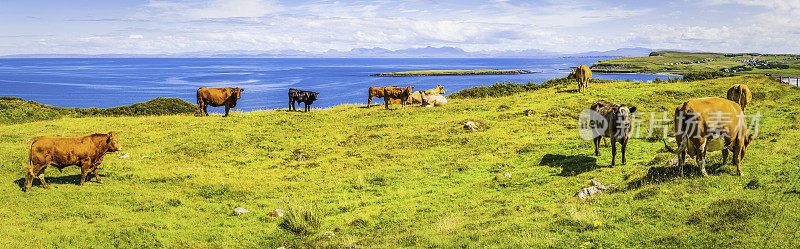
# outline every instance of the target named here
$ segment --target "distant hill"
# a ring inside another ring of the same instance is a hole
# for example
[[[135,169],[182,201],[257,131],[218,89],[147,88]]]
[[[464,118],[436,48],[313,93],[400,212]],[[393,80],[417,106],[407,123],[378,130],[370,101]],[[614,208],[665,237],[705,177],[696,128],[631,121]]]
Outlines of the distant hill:
[[[332,49],[324,52],[313,52],[298,50],[256,50],[204,51],[181,53],[149,54],[23,54],[0,56],[0,58],[548,58],[571,57],[627,57],[646,56],[651,52],[657,50],[645,48],[624,48],[607,51],[595,51],[579,53],[563,53],[547,51],[539,49],[478,51],[469,52],[460,48],[447,46],[439,47],[427,46],[423,47],[392,50],[380,47],[368,48],[356,48],[345,51]]]

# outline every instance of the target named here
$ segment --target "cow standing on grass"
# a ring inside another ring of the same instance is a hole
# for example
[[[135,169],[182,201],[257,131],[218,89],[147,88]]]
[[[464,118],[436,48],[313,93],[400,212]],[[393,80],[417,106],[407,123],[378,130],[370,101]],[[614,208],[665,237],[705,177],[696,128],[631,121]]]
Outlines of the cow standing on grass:
[[[748,103],[750,103],[752,99],[752,94],[750,90],[747,85],[741,84],[736,84],[730,88],[727,92],[727,99],[732,101],[738,103],[743,111],[744,111]]]
[[[310,106],[314,101],[318,99],[318,94],[320,93],[310,91],[306,91],[295,89],[290,88],[288,93],[289,97],[289,110],[296,110],[295,106],[295,102],[300,103],[304,103],[305,105],[304,111],[310,111]]]
[[[241,93],[245,89],[237,88],[210,88],[202,87],[197,90],[197,103],[201,116],[208,116],[207,107],[209,105],[213,107],[225,106],[225,113],[223,117],[227,117],[231,108],[235,108],[238,100],[241,98]]]
[[[399,99],[401,102],[402,109],[403,108],[413,92],[413,87],[409,86],[404,88],[394,87],[384,87],[384,95],[383,93],[385,104],[385,108],[388,109],[389,103],[394,99]]]
[[[736,165],[739,176],[743,175],[741,168],[741,162],[744,157],[747,147],[753,138],[753,134],[746,135],[747,128],[743,112],[739,104],[724,98],[710,97],[689,100],[676,108],[674,121],[675,127],[675,138],[678,145],[678,149],[673,149],[664,142],[668,151],[679,155],[678,162],[682,178],[684,174],[683,167],[687,154],[695,158],[703,176],[708,177],[705,167],[705,159],[707,152],[722,150],[724,166],[726,162],[729,151],[733,152],[732,164]]]
[[[75,165],[81,167],[81,178],[80,185],[84,185],[88,173],[93,171],[96,179],[98,183],[102,183],[99,173],[98,165],[102,163],[105,154],[117,151],[122,149],[117,140],[117,138],[112,131],[107,134],[94,134],[78,137],[38,137],[31,139],[29,154],[29,162],[26,173],[24,190],[27,191],[31,188],[34,177],[38,177],[44,188],[49,189],[49,185],[45,182],[44,172],[47,167],[51,165],[56,166],[59,170],[71,165]]]
[[[580,65],[567,76],[568,79],[575,79],[577,80],[579,85],[578,88],[578,92],[581,93],[586,89],[588,88],[588,82],[592,75],[591,71],[589,67],[584,65]]]
[[[593,142],[595,146],[595,156],[600,156],[599,147],[600,140],[604,137],[609,137],[612,145],[612,156],[611,167],[615,167],[616,149],[616,143],[619,142],[622,146],[621,150],[622,156],[622,165],[626,165],[626,151],[630,133],[632,120],[632,114],[636,111],[637,107],[629,107],[625,105],[620,105],[604,100],[600,100],[591,105],[590,109],[595,112],[598,116],[596,121],[604,123],[605,129],[592,130],[595,132]]]

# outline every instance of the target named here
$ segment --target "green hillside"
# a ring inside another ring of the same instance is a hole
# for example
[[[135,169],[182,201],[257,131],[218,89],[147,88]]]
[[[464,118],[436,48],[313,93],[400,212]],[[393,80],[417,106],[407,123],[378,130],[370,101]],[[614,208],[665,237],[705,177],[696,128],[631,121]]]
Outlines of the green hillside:
[[[682,73],[705,71],[719,71],[724,70],[729,73],[746,74],[766,74],[795,76],[800,75],[800,55],[744,53],[735,54],[679,52],[671,51],[656,51],[645,57],[627,57],[602,60],[594,64],[591,68],[596,72],[619,73]]]
[[[800,195],[797,160],[800,155],[800,90],[761,76],[739,76],[692,82],[593,82],[585,94],[575,93],[576,85],[552,85],[502,97],[450,99],[448,106],[433,108],[416,107],[388,110],[347,105],[305,113],[280,110],[205,117],[178,116],[57,118],[52,120],[0,125],[0,218],[0,243],[3,247],[66,248],[89,247],[251,248],[304,247],[340,248],[351,245],[360,248],[627,248],[636,247],[659,248],[796,248],[799,222]],[[742,166],[745,176],[734,176],[735,165],[722,165],[719,151],[709,155],[709,178],[701,177],[691,162],[687,178],[677,178],[677,168],[664,166],[671,157],[659,139],[647,139],[649,112],[668,113],[679,103],[695,97],[722,96],[730,85],[746,83],[755,94],[747,113],[761,112],[759,136],[749,147]],[[40,136],[74,136],[114,130],[125,150],[108,155],[102,165],[105,184],[97,184],[92,177],[85,186],[78,186],[79,167],[45,172],[52,189],[44,190],[36,180],[30,192],[21,192],[29,138]],[[592,142],[579,139],[577,128],[578,113],[600,99],[637,106],[645,121],[638,138],[629,141],[628,164],[610,168],[610,147],[601,148],[602,157],[594,157]],[[575,194],[594,180],[613,187],[605,193],[582,201]],[[269,213],[275,209],[294,210],[301,208],[314,212],[296,213],[295,219],[273,218]],[[479,125],[477,132],[462,128],[469,120]],[[234,216],[236,206],[251,212]]]

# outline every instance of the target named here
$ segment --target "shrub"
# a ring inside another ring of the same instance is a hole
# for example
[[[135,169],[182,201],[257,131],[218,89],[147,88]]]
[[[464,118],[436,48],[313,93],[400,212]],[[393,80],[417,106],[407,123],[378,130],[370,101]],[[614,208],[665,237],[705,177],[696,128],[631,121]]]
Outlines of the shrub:
[[[728,74],[720,72],[714,71],[710,71],[712,72],[694,72],[683,75],[682,81],[687,82],[703,80],[720,78],[724,77],[728,77],[735,76],[732,74]]]
[[[106,109],[96,108],[69,108],[46,105],[33,101],[26,101],[17,97],[4,96],[6,97],[0,97],[0,124],[7,124],[31,122],[45,120],[55,119],[65,117],[86,117],[109,116],[137,116],[160,115],[191,114],[195,113],[197,109],[196,105],[190,103],[177,98],[158,98],[141,103],[137,103],[132,105],[116,107]]]

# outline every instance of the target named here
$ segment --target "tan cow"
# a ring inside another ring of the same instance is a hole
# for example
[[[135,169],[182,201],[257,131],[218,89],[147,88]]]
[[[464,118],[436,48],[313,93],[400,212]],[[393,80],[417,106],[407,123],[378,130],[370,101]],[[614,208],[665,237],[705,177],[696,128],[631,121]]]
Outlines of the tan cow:
[[[752,99],[752,95],[750,90],[747,85],[741,84],[737,84],[728,89],[727,94],[727,99],[728,99],[737,103],[741,106],[742,111],[744,111],[748,103],[750,103]]]
[[[209,105],[213,107],[225,106],[225,113],[223,117],[228,117],[230,108],[235,108],[237,102],[241,97],[241,93],[245,89],[237,88],[210,88],[202,87],[197,90],[197,101],[198,107],[202,116],[208,116],[207,107]]]
[[[567,76],[568,79],[575,79],[578,81],[579,87],[578,91],[581,93],[586,89],[588,88],[588,80],[591,78],[592,74],[590,68],[584,65],[580,65]]]
[[[368,99],[368,103],[367,107],[369,108],[371,104],[371,102],[375,97],[380,98],[384,98],[385,88],[387,87],[369,87],[368,92],[369,97]],[[402,104],[402,101],[398,99],[391,99],[393,100],[389,100],[389,104]],[[393,86],[396,87],[398,86]]]
[[[28,165],[26,173],[24,190],[28,191],[31,187],[34,177],[38,177],[45,189],[50,187],[45,181],[44,172],[47,167],[52,165],[60,170],[65,167],[72,165],[76,165],[81,167],[81,178],[80,185],[84,185],[88,173],[94,171],[95,177],[98,183],[102,183],[99,173],[98,165],[102,163],[104,155],[108,153],[118,151],[122,148],[119,144],[116,137],[112,131],[107,134],[94,134],[78,137],[38,137],[31,139]]]
[[[388,109],[388,105],[393,99],[397,99],[401,101],[402,106],[404,109],[405,104],[412,93],[414,87],[409,86],[404,88],[394,87],[384,87],[384,91],[383,95],[385,102],[385,108]]]
[[[437,87],[424,91],[419,91],[412,93],[407,104],[424,104],[420,92],[424,92],[426,94],[430,95],[441,94],[445,94],[445,92],[443,88],[443,86],[439,85]]]
[[[428,94],[424,92],[420,91],[416,92],[415,93],[419,94],[422,99],[422,106],[425,107],[443,106],[447,105],[447,100],[444,96],[437,94]]]
[[[738,103],[722,98],[710,97],[689,100],[676,108],[675,113],[675,138],[678,145],[678,149],[673,149],[665,144],[668,151],[679,155],[678,164],[683,177],[683,165],[687,155],[695,157],[703,175],[708,177],[705,167],[705,159],[707,152],[721,150],[723,155],[723,166],[726,162],[729,150],[733,152],[732,163],[737,166],[738,175],[743,175],[741,168],[741,162],[752,139],[753,135],[746,135],[747,127],[743,112]]]

